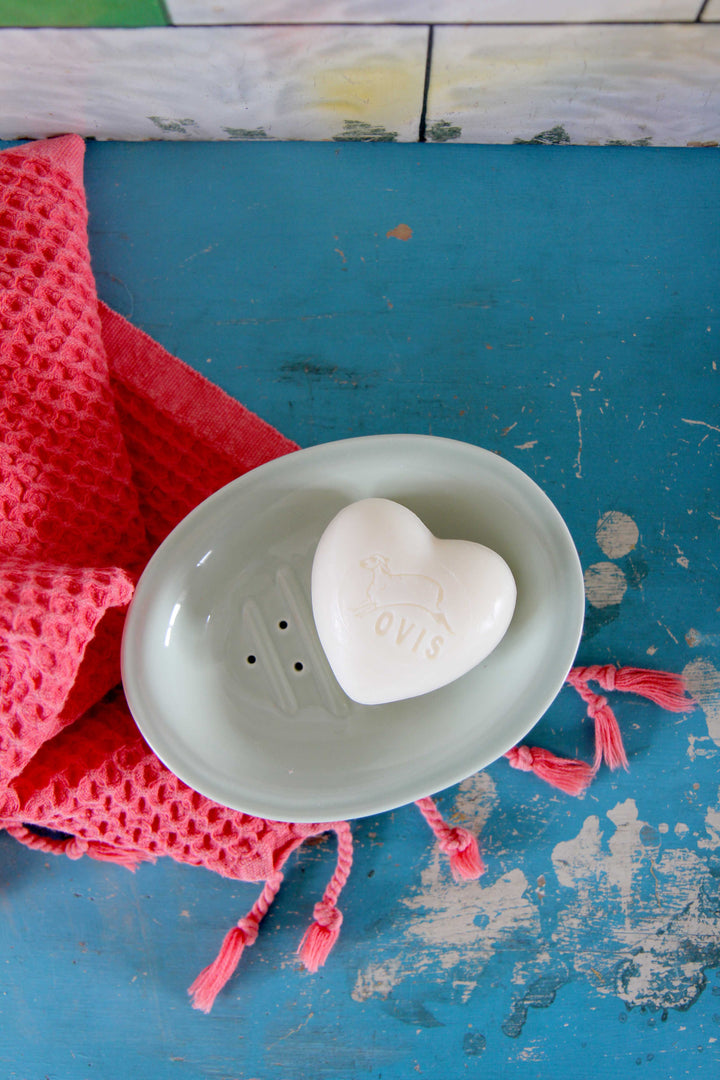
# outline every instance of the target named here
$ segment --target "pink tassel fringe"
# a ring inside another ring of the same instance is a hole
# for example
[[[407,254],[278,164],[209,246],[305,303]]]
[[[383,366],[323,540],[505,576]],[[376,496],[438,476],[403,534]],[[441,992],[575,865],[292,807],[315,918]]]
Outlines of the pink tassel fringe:
[[[566,681],[574,687],[588,706],[588,716],[595,721],[596,748],[594,770],[598,771],[603,759],[610,769],[629,768],[617,720],[605,697],[592,691],[587,683],[594,681],[605,691],[631,692],[651,700],[666,710],[676,712],[690,709],[696,704],[688,693],[682,677],[672,673],[630,667],[619,669],[611,665],[572,668]]]
[[[236,969],[246,945],[251,945],[257,936],[258,928],[249,917],[229,931],[224,940],[217,958],[201,972],[187,991],[193,997],[192,1006],[207,1014],[211,1010],[218,993],[222,990]]]
[[[451,869],[454,877],[459,880],[472,880],[481,876],[485,868],[480,855],[476,838],[467,830],[461,827],[451,827],[446,823],[437,809],[433,799],[428,797],[417,801],[416,805],[420,810],[436,836],[441,851],[448,855]]]
[[[344,822],[334,824],[338,842],[338,852],[336,868],[321,901],[314,908],[314,921],[305,933],[298,949],[298,954],[306,969],[314,974],[324,963],[338,938],[343,917],[337,906],[338,898],[348,878],[352,866],[353,856],[352,836],[349,824]]]
[[[343,919],[341,912],[332,904],[321,901],[314,908],[314,921],[305,933],[298,950],[299,956],[307,970],[314,974],[325,963],[332,948],[338,938]]]
[[[618,723],[613,712],[607,704],[606,699],[597,697],[597,707],[589,706],[588,713],[595,723],[595,757],[593,769],[596,773],[603,761],[612,770],[620,768],[628,769],[629,767]]]
[[[221,991],[235,971],[245,947],[253,944],[257,937],[260,922],[266,914],[279,889],[283,879],[282,875],[278,872],[267,881],[258,899],[248,915],[227,933],[217,958],[200,973],[188,990],[194,1007],[204,1012],[209,1013],[219,992]]]
[[[594,775],[593,767],[578,759],[562,758],[542,748],[523,745],[512,748],[505,755],[511,766],[522,771],[531,772],[553,786],[570,795],[579,796],[587,789]]]
[[[688,711],[697,704],[689,693],[682,677],[673,673],[629,667],[618,669],[612,667],[598,668],[585,668],[588,680],[594,678],[608,691],[615,689],[619,691],[634,693],[652,701],[667,711],[676,712]]]

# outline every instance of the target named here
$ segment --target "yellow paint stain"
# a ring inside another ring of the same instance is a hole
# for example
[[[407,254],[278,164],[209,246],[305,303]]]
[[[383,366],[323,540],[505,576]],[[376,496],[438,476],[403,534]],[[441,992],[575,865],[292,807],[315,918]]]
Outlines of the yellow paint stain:
[[[351,68],[329,67],[314,74],[312,81],[316,107],[337,114],[340,129],[344,121],[353,120],[382,125],[388,129],[414,121],[419,115],[419,103],[422,99],[423,69],[419,63],[403,63],[400,57],[384,57],[382,64],[369,64]]]

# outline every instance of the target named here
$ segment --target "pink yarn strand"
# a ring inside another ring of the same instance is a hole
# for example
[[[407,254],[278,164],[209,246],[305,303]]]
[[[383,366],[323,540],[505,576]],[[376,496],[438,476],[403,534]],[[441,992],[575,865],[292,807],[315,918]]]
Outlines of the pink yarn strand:
[[[628,771],[629,765],[617,719],[608,704],[605,698],[598,697],[596,707],[589,706],[588,712],[595,724],[595,750],[594,769],[596,773],[604,761],[611,770],[622,768]]]
[[[628,763],[617,721],[607,699],[591,690],[587,683],[594,681],[605,691],[631,692],[652,701],[668,711],[678,712],[692,709],[695,704],[681,676],[669,672],[629,667],[617,669],[613,664],[572,668],[566,680],[574,687],[588,706],[588,714],[595,723],[596,748],[594,768],[598,769],[603,760],[613,769],[620,767],[628,769]]]
[[[426,797],[415,802],[417,806],[435,835],[441,851],[449,856],[450,867],[454,877],[459,880],[470,880],[479,878],[485,870],[476,839],[466,828],[449,826],[444,820],[432,798]]]
[[[688,711],[694,708],[697,704],[690,694],[682,676],[673,673],[628,667],[619,669],[615,676],[615,689],[627,692],[632,692],[652,701],[667,711],[676,712]]]
[[[597,682],[603,690],[610,692],[614,690],[634,693],[654,702],[667,711],[678,712],[692,709],[697,704],[690,694],[682,676],[670,672],[632,667],[617,668],[613,665],[594,665],[573,668],[569,674],[567,681],[577,689],[583,684],[593,681]]]
[[[513,748],[504,755],[511,766],[521,771],[530,772],[551,785],[569,795],[576,796],[583,794],[593,779],[594,768],[582,760],[560,757],[542,748],[522,745]]]
[[[601,685],[610,689],[614,689],[615,668],[608,666],[608,668],[575,668],[568,674],[567,681],[578,693],[587,706],[588,716],[593,720],[595,729],[595,757],[593,769],[596,773],[604,760],[610,769],[615,769],[619,767],[628,768],[628,764],[619,727],[616,718],[605,697],[594,692],[588,685],[590,678],[599,681],[598,673],[606,671],[610,673]]]
[[[279,872],[271,876],[266,883],[258,899],[249,913],[242,919],[226,935],[216,959],[201,972],[188,989],[193,1007],[205,1013],[209,1013],[218,994],[224,987],[234,973],[246,946],[251,946],[256,939],[260,923],[266,914],[279,889],[283,879]]]
[[[347,822],[340,822],[333,826],[337,835],[338,849],[336,868],[321,901],[316,904],[313,913],[314,920],[303,937],[298,950],[298,955],[308,971],[315,973],[326,961],[332,948],[338,939],[343,919],[342,914],[336,906],[341,892],[347,881],[352,866],[353,856],[352,830]]]

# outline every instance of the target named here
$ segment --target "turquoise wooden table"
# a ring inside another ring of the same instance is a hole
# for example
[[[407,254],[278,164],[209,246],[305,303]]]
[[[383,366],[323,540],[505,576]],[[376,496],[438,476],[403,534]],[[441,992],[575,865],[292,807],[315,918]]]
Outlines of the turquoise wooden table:
[[[720,171],[715,150],[320,144],[90,143],[86,159],[91,251],[101,299],[301,445],[376,433],[429,433],[478,444],[517,464],[552,498],[570,527],[586,574],[587,612],[578,662],[657,667],[684,674],[699,706],[674,715],[631,695],[614,701],[630,762],[629,772],[601,771],[584,798],[571,798],[500,761],[437,798],[444,815],[479,834],[487,872],[477,881],[455,883],[414,806],[354,822],[355,866],[342,898],[343,932],[325,967],[309,976],[295,951],[335,858],[331,839],[303,847],[289,862],[286,882],[255,943],[208,1016],[192,1010],[185,989],[216,952],[225,930],[253,903],[257,889],[165,860],[136,870],[42,855],[0,835],[2,868],[0,1073],[9,1080],[206,1080],[404,1080],[409,1077],[712,1077],[720,1068],[720,677],[718,320]],[[533,732],[533,741],[562,754],[592,758],[591,733],[578,698],[566,688]]]

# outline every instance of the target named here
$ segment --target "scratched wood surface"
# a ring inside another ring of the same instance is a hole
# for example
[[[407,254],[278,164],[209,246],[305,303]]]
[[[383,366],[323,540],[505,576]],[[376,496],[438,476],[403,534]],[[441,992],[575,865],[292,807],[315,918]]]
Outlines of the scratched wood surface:
[[[672,716],[639,699],[614,700],[631,762],[629,773],[601,773],[583,800],[564,796],[500,762],[439,797],[444,813],[478,831],[488,870],[479,882],[454,884],[414,806],[354,823],[357,862],[341,901],[345,926],[326,967],[313,977],[301,970],[294,952],[335,862],[330,840],[300,849],[256,943],[208,1017],[191,1010],[185,991],[257,890],[167,861],[137,870],[43,856],[0,836],[2,868],[0,1073],[13,1080],[125,1080],[337,1080],[483,1076],[711,1077],[720,1068],[720,737],[718,321],[720,173],[716,151],[277,144],[93,144],[88,147],[86,170],[94,267],[103,299],[302,445],[355,435],[407,431],[459,438],[498,452],[526,471],[553,499],[571,527],[586,574],[588,617],[578,659],[683,670],[700,703],[696,711]],[[564,690],[534,734],[534,741],[562,753],[592,756],[579,702]]]

